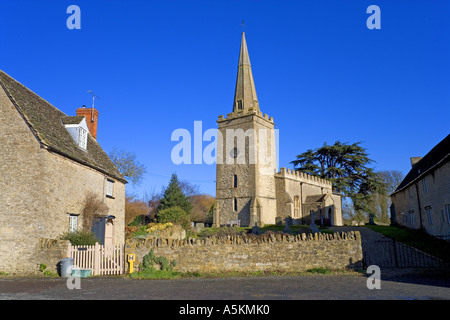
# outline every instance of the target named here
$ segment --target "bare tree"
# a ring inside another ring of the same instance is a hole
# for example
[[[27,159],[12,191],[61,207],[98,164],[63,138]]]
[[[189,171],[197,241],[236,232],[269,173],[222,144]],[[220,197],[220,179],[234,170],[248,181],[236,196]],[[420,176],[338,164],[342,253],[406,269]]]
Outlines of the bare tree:
[[[138,185],[141,183],[146,170],[145,166],[141,164],[136,160],[136,156],[134,153],[123,150],[118,150],[115,148],[110,152],[109,156],[111,160],[115,165],[119,171],[122,175],[130,180],[133,184]]]

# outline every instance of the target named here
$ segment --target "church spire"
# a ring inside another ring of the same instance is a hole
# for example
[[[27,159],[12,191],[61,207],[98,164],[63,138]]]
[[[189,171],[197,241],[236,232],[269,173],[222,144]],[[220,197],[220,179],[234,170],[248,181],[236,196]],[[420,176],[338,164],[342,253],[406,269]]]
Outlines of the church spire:
[[[259,104],[257,98],[256,91],[251,68],[250,60],[249,56],[244,32],[242,32],[242,36],[239,59],[235,93],[234,101],[233,112],[246,111],[250,111],[252,107],[253,111],[259,111]]]

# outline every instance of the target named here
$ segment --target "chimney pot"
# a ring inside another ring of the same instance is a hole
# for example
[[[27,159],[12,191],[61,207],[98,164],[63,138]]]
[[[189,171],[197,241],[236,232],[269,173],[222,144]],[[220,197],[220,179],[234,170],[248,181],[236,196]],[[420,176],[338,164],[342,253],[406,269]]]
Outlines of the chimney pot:
[[[97,139],[97,128],[99,111],[94,108],[86,108],[85,104],[83,107],[76,110],[76,115],[79,116],[84,116],[86,119],[90,134],[96,139]]]
[[[410,158],[411,164],[412,169],[422,158],[423,157],[412,157]]]

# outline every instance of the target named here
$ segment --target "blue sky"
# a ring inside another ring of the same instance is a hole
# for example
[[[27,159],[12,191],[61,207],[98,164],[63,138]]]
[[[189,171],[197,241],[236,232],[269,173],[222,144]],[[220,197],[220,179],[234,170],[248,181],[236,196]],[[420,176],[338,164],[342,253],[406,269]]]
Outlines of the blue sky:
[[[127,185],[127,191],[139,195],[160,191],[174,171],[183,180],[199,185],[201,191],[215,195],[215,165],[174,165],[171,160],[171,150],[177,143],[170,140],[174,129],[185,128],[193,133],[194,121],[202,121],[203,129],[216,128],[217,116],[231,113],[243,20],[261,111],[273,117],[280,134],[279,166],[291,168],[290,162],[301,152],[340,140],[351,143],[360,141],[375,162],[372,166],[377,170],[399,170],[406,174],[410,167],[410,156],[423,156],[450,132],[450,44],[450,1],[366,1],[362,0],[270,1],[259,0],[157,1],[132,0],[128,1],[1,0],[0,5],[0,68],[68,115],[74,115],[76,108],[93,103],[87,90],[91,90],[101,98],[95,102],[99,112],[98,140],[106,152],[116,148],[134,152],[148,171],[141,186]],[[366,25],[368,5],[377,4],[381,10],[381,30],[369,30]],[[78,5],[81,10],[81,30],[69,30],[65,24],[69,16],[66,12],[69,5]]]

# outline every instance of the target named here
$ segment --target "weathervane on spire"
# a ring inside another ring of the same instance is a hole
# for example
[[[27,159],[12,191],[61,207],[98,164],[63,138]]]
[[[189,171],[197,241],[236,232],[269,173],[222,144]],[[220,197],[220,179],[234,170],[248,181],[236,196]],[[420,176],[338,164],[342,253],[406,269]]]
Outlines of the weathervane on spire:
[[[241,23],[242,27],[242,32],[244,33],[245,32],[244,28],[245,28],[244,20],[242,20],[242,25]]]

